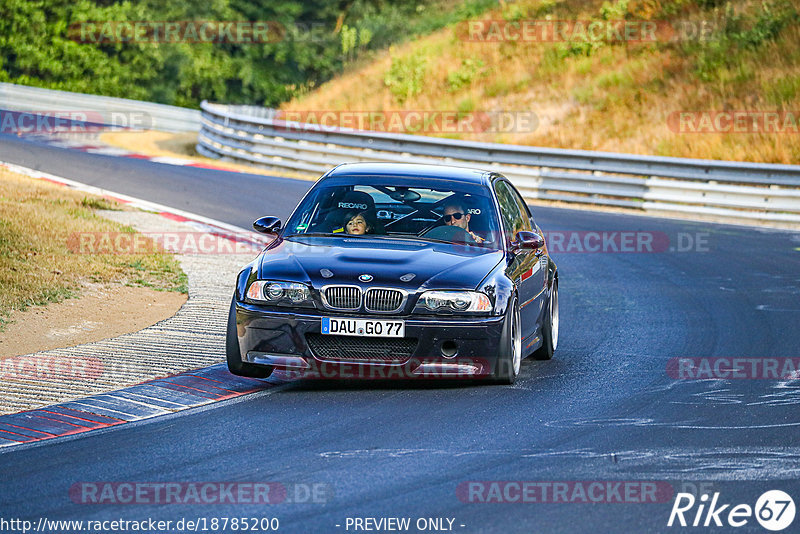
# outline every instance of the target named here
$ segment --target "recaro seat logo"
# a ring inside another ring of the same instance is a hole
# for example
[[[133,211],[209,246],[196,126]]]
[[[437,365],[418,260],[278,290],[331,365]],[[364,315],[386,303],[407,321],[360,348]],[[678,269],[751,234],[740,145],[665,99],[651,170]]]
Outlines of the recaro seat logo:
[[[667,524],[668,527],[677,526],[707,527],[711,526],[722,527],[726,524],[730,527],[737,528],[747,525],[754,515],[760,525],[764,528],[771,531],[782,531],[792,524],[796,511],[795,504],[791,496],[781,490],[770,490],[762,494],[757,500],[754,507],[744,503],[735,505],[719,503],[720,493],[715,491],[709,502],[709,494],[702,494],[698,500],[690,493],[677,493]]]
[[[368,205],[361,203],[350,203],[340,202],[338,205],[339,208],[350,209],[360,209],[364,210],[368,209]]]

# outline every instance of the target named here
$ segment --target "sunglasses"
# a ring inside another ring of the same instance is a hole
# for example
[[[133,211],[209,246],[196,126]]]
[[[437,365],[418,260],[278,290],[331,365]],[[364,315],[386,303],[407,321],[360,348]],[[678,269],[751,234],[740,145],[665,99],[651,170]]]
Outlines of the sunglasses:
[[[458,212],[451,214],[445,214],[443,217],[444,221],[449,223],[453,218],[456,220],[461,220],[461,219],[464,215],[464,213]]]

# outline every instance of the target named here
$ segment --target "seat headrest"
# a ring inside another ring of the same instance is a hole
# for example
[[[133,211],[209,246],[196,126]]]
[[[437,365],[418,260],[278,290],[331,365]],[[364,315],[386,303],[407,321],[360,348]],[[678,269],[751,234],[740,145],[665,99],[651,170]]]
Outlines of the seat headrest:
[[[375,211],[375,206],[374,199],[368,193],[357,191],[350,191],[343,196],[333,207],[344,211],[354,210],[357,211]]]

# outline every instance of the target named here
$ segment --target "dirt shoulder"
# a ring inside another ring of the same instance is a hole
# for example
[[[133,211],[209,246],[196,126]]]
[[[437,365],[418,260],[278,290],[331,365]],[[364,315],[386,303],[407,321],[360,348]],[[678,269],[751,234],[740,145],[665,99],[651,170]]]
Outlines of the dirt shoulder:
[[[0,335],[0,359],[58,348],[63,348],[96,341],[138,331],[173,316],[187,300],[187,294],[154,290],[149,288],[115,285],[87,284],[80,292],[79,297],[10,313],[10,323]]]
[[[138,236],[132,225],[142,218],[163,218],[127,208],[113,201],[19,174],[0,166],[0,358],[71,346],[140,330],[175,314],[187,300],[187,279],[176,256],[151,246],[139,254],[85,252],[79,245],[85,237],[109,239],[141,237],[145,245],[153,242],[145,236]],[[123,216],[128,218],[122,222],[113,221]]]

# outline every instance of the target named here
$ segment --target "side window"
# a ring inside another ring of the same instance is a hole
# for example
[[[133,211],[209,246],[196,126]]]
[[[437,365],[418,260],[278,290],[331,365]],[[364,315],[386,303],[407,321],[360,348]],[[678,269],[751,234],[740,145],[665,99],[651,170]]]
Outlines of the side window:
[[[534,225],[532,220],[529,215],[529,211],[527,206],[518,191],[517,191],[512,188],[510,188],[513,196],[517,203],[520,210],[523,221],[523,230],[530,231],[534,231]]]
[[[525,218],[523,220],[523,214],[515,198],[513,192],[504,181],[498,180],[495,184],[495,189],[500,206],[501,216],[503,220],[505,238],[507,242],[513,241],[516,233],[525,229],[525,221],[530,222],[527,218],[527,214],[524,214]]]

